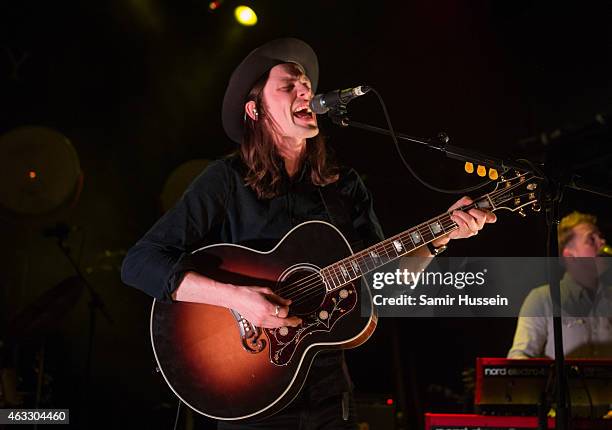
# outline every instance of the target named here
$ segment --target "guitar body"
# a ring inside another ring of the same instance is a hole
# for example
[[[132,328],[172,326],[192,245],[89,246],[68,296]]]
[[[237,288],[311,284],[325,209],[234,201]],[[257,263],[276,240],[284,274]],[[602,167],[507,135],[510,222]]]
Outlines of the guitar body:
[[[237,245],[223,244],[205,247],[191,254],[198,272],[218,281],[237,285],[269,287],[282,297],[292,299],[291,314],[300,316],[303,321],[299,328],[259,329],[229,309],[210,305],[181,302],[170,304],[154,301],[151,316],[151,339],[156,359],[166,381],[176,395],[193,409],[212,418],[235,421],[256,420],[274,414],[289,404],[300,391],[315,355],[321,350],[356,347],[366,341],[374,331],[377,320],[370,293],[363,298],[359,279],[333,289],[321,276],[320,269],[351,255],[352,251],[346,240],[336,228],[326,222],[310,221],[295,227],[269,252],[261,252]]]

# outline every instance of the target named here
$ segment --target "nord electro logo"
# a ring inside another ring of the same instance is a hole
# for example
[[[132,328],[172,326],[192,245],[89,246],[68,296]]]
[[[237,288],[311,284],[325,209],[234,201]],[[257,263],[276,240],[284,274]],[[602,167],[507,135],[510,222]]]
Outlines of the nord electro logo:
[[[486,367],[484,370],[484,376],[512,376],[543,377],[547,375],[548,369],[542,368],[518,367]]]

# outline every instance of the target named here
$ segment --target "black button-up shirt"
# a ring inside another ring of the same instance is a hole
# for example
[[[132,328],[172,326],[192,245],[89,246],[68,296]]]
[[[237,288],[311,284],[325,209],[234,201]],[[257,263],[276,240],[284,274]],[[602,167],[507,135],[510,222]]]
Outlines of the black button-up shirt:
[[[281,194],[271,199],[259,199],[251,188],[244,184],[245,166],[237,155],[213,163],[198,177],[193,181],[178,203],[161,218],[129,251],[123,263],[122,272],[123,282],[139,289],[161,301],[171,301],[171,294],[178,286],[185,272],[194,269],[190,262],[190,253],[206,245],[216,243],[230,243],[239,244],[263,251],[271,249],[287,232],[300,223],[310,220],[321,220],[332,223],[332,219],[344,218],[346,225],[336,225],[354,245],[358,239],[362,245],[368,246],[383,240],[383,234],[373,209],[371,195],[354,169],[341,169],[339,181],[327,187],[336,187],[334,193],[323,195],[321,188],[312,184],[305,165],[292,180],[284,175]],[[321,399],[349,390],[351,385],[341,351],[332,351],[318,354],[310,370],[305,389],[307,397]],[[340,207],[345,208],[344,217],[332,212],[331,218],[322,199],[327,202],[330,195],[342,200]]]
[[[192,269],[189,260],[189,253],[206,245],[216,243],[227,243],[240,244],[263,251],[269,250],[291,229],[304,221],[315,220],[332,221],[322,200],[320,188],[311,183],[306,166],[291,180],[284,176],[281,195],[270,199],[259,199],[251,188],[244,184],[245,168],[238,156],[232,156],[213,163],[192,183],[174,208],[170,210],[129,250],[122,267],[122,281],[162,301],[170,301],[170,295],[178,286],[185,271]],[[353,228],[353,232],[347,231],[347,226],[336,226],[346,235],[360,238],[367,247],[384,239],[383,234],[373,209],[371,195],[354,169],[342,169],[337,183],[330,185],[336,187],[338,196],[344,200]]]

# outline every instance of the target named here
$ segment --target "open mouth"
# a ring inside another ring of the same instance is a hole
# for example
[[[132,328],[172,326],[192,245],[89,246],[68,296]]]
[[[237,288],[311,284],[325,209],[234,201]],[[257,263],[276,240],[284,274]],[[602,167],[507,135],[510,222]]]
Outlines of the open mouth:
[[[293,115],[297,118],[306,120],[310,119],[314,119],[314,115],[312,111],[311,111],[309,107],[305,106],[305,107],[298,108],[297,110],[293,112]]]

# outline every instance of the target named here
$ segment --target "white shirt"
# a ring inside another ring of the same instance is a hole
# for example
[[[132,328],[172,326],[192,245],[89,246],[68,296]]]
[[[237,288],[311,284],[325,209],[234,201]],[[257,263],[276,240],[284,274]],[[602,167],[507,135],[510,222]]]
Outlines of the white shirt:
[[[612,358],[612,286],[600,284],[592,300],[585,288],[576,283],[567,272],[560,282],[561,290],[563,345],[565,356],[569,358]],[[549,287],[545,285],[532,290],[527,297],[522,305],[513,344],[508,354],[508,358],[554,357],[553,318],[552,304]]]

